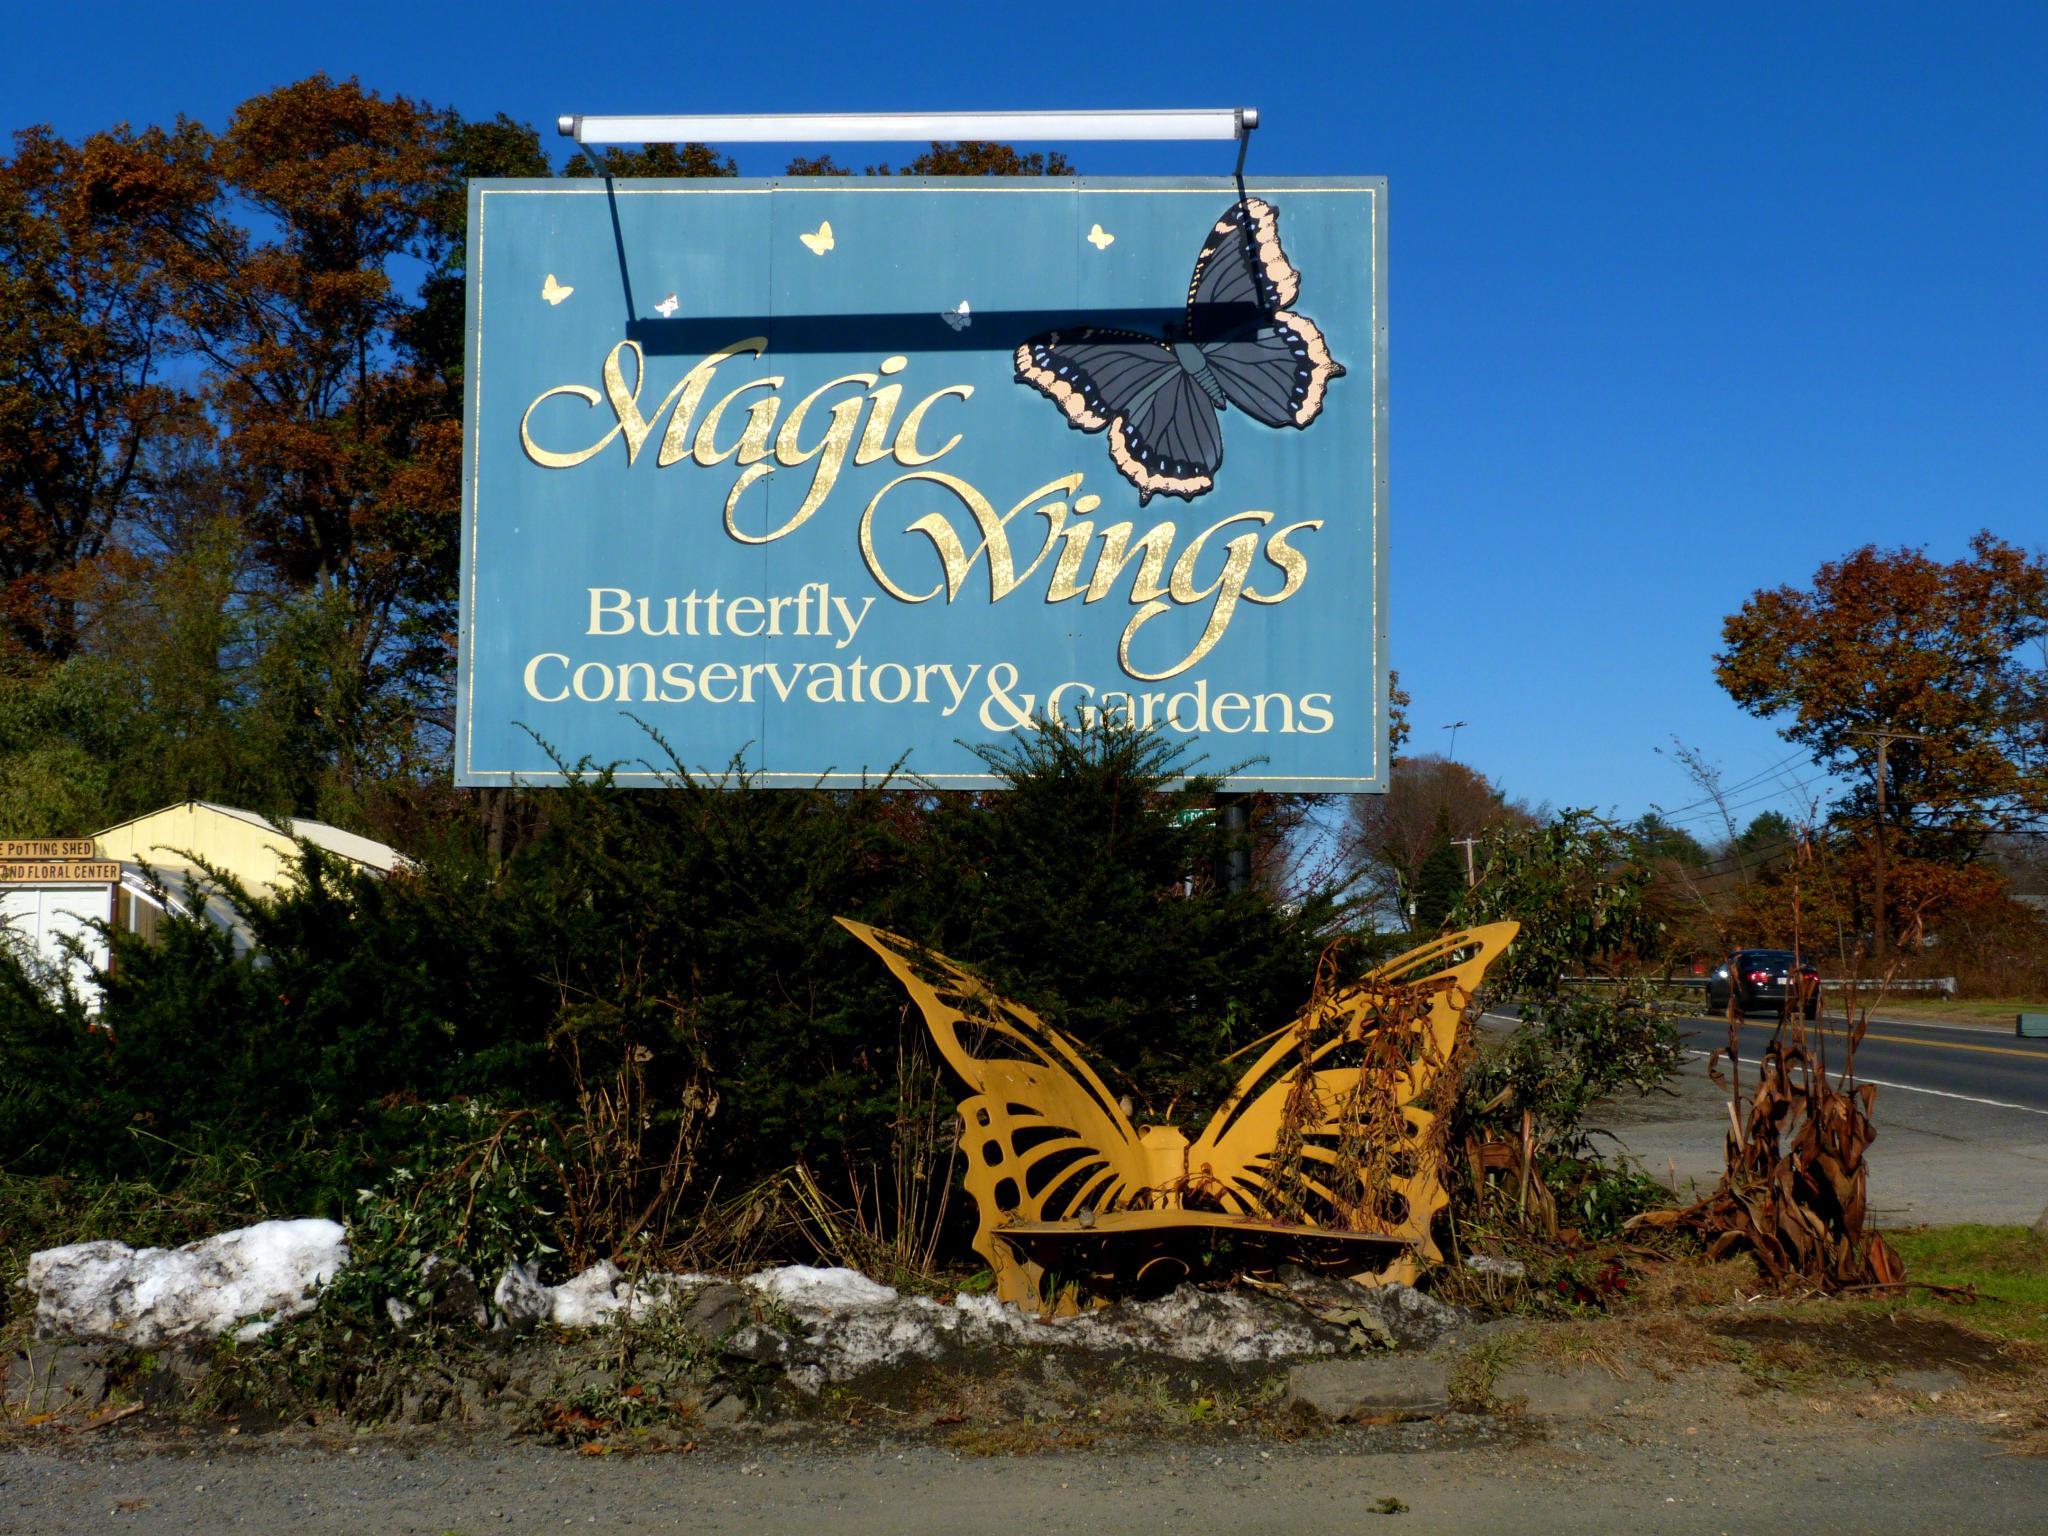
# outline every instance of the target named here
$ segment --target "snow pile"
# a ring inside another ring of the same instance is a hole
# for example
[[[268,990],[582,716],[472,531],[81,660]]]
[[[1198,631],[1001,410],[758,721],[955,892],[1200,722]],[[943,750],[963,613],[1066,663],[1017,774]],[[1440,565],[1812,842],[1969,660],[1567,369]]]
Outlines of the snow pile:
[[[31,1254],[24,1283],[35,1299],[34,1327],[41,1335],[115,1339],[144,1349],[177,1339],[233,1333],[237,1340],[254,1339],[275,1324],[304,1315],[316,1306],[318,1293],[348,1261],[344,1229],[333,1221],[307,1220],[266,1222],[228,1232],[176,1249],[134,1249],[113,1240],[78,1244]]]
[[[491,1301],[501,1325],[516,1331],[523,1331],[552,1318],[553,1290],[539,1281],[537,1260],[508,1267],[493,1290]]]
[[[687,1272],[630,1275],[603,1262],[556,1286],[545,1286],[531,1263],[508,1268],[490,1293],[497,1326],[519,1331],[546,1323],[565,1329],[595,1329],[663,1314],[731,1357],[777,1367],[806,1391],[879,1369],[983,1350],[1046,1347],[1243,1365],[1338,1353],[1361,1347],[1426,1345],[1463,1320],[1462,1314],[1404,1286],[1365,1287],[1307,1274],[1250,1290],[1218,1291],[1187,1284],[1158,1299],[1124,1302],[1055,1321],[1021,1312],[985,1295],[959,1294],[948,1302],[904,1294],[850,1269],[795,1265],[763,1270],[737,1283]],[[344,1230],[330,1221],[265,1222],[170,1251],[97,1241],[33,1254],[25,1283],[35,1298],[35,1326],[41,1334],[122,1341],[146,1349],[176,1339],[227,1334],[246,1340],[314,1309],[319,1292],[349,1260]],[[450,1279],[442,1311],[451,1321],[486,1317],[470,1272],[431,1258]],[[414,1312],[394,1301],[393,1316],[404,1327]]]
[[[1184,1287],[1156,1300],[1123,1303],[1069,1318],[1045,1321],[984,1295],[959,1294],[950,1303],[901,1293],[851,1269],[794,1265],[763,1270],[739,1282],[743,1288],[778,1306],[796,1326],[791,1332],[755,1324],[727,1340],[730,1352],[784,1367],[799,1386],[847,1380],[873,1369],[982,1349],[1044,1346],[1243,1364],[1338,1352],[1349,1344],[1347,1333],[1285,1298]],[[660,1274],[629,1281],[614,1265],[600,1264],[555,1287],[538,1286],[529,1270],[508,1271],[495,1292],[500,1312],[516,1327],[519,1315],[575,1329],[605,1326],[669,1308],[686,1309],[714,1280],[709,1276]]]
[[[789,1307],[793,1311],[824,1315],[890,1306],[899,1300],[899,1292],[848,1268],[823,1268],[793,1265],[761,1271],[743,1281],[743,1285]]]
[[[1142,1353],[1189,1361],[1219,1361],[1242,1364],[1334,1353],[1348,1345],[1348,1335],[1285,1298],[1208,1291],[1188,1284],[1157,1300],[1122,1303],[1066,1319],[1048,1320],[1026,1314],[985,1295],[958,1294],[951,1303],[903,1295],[851,1270],[794,1266],[760,1272],[742,1283],[781,1304],[803,1330],[802,1340],[792,1340],[784,1364],[798,1385],[849,1380],[869,1370],[979,1349],[1050,1345],[1104,1353]]]
[[[1154,1301],[1119,1304],[1054,1324],[1081,1347],[1104,1351],[1124,1350],[1158,1354],[1189,1361],[1221,1361],[1244,1364],[1335,1352],[1342,1344],[1292,1303],[1241,1292],[1212,1292],[1185,1285]]]
[[[543,1318],[558,1327],[580,1329],[601,1327],[628,1320],[641,1320],[658,1311],[682,1306],[701,1288],[715,1282],[712,1276],[690,1273],[656,1273],[630,1278],[616,1265],[607,1261],[597,1264],[555,1287],[539,1286],[530,1267],[506,1271],[494,1294],[507,1321],[518,1327],[518,1321],[504,1305],[510,1294],[517,1293],[517,1306],[529,1311],[536,1321]]]

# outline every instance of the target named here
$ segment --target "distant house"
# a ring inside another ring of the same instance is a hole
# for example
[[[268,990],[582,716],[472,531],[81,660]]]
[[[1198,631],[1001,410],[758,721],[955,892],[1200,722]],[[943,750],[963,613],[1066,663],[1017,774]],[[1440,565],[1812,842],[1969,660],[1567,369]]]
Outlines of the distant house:
[[[205,886],[202,866],[210,866],[259,896],[287,886],[303,840],[361,868],[384,874],[409,862],[389,846],[318,821],[290,817],[278,826],[255,812],[208,802],[186,801],[110,827],[88,839],[43,841],[0,846],[0,927],[31,962],[55,973],[67,971],[81,991],[90,990],[90,969],[107,963],[107,942],[98,925],[153,938],[166,910],[204,916],[233,935],[238,948],[248,948],[251,938],[229,904]]]

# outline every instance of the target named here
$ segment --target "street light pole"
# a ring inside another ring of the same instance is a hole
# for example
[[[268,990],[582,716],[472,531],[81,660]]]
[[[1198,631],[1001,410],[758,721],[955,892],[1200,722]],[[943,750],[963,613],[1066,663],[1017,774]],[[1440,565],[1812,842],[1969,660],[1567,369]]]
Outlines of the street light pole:
[[[1457,731],[1470,723],[1462,720],[1457,721],[1441,727],[1451,733],[1449,752],[1449,759],[1455,762],[1455,744]]]

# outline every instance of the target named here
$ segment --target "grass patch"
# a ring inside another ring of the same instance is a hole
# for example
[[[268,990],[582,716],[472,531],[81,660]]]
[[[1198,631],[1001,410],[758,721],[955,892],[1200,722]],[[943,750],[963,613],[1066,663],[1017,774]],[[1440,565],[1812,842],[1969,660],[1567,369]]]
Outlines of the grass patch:
[[[1450,1400],[1458,1409],[1469,1412],[1486,1412],[1496,1406],[1498,1381],[1503,1372],[1529,1354],[1536,1337],[1535,1331],[1528,1328],[1515,1328],[1491,1332],[1474,1341],[1461,1352],[1451,1370],[1448,1386]]]
[[[1947,1315],[1990,1334],[2048,1345],[2048,1241],[2022,1226],[1968,1225],[1905,1230],[1886,1234],[1904,1261],[1909,1278],[1944,1285],[1974,1285],[1980,1298],[1977,1306],[1948,1309]]]
[[[2018,1013],[2048,1011],[2048,1000],[2017,998],[1963,999],[1888,994],[1879,1002],[1874,985],[1859,993],[1859,1007],[1871,1006],[1878,1021],[1889,1016],[1908,1021],[1947,1022],[2000,1026],[2010,1033]],[[1822,1003],[1829,1013],[1839,1013],[1847,994],[1838,989]]]

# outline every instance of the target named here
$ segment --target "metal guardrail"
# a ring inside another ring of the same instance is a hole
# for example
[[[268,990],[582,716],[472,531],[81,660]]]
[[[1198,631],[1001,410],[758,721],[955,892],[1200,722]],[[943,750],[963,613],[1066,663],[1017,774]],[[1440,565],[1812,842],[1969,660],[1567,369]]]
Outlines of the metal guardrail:
[[[1956,981],[1952,976],[1939,978],[1895,979],[1886,984],[1867,978],[1857,983],[1859,989],[1867,991],[1880,990],[1888,993],[1907,992],[1931,993],[1952,998],[1956,993]],[[1839,980],[1824,980],[1822,985],[1832,987],[1848,986],[1850,982]]]
[[[1912,992],[1954,997],[1956,990],[1955,977],[1895,979],[1886,984],[1868,977],[1856,980],[1823,978],[1820,984],[1826,988],[1839,989],[1854,985],[1862,992],[1882,991],[1888,993]],[[1704,976],[1674,976],[1661,978],[1638,978],[1656,986],[1705,988],[1711,978]],[[1560,978],[1564,982],[1582,985],[1620,985],[1623,979],[1612,977],[1569,976]]]

